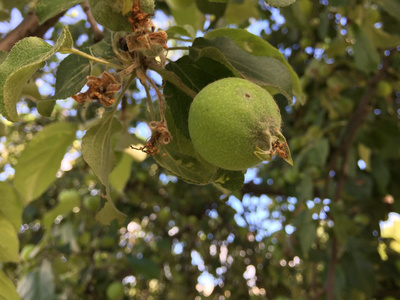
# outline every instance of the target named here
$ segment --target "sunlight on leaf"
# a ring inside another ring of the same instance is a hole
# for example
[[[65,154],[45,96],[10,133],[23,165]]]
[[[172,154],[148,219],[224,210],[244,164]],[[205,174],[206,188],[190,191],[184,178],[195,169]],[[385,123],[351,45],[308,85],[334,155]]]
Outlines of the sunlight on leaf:
[[[300,103],[305,104],[305,97],[303,93],[301,85],[298,76],[284,56],[279,50],[263,39],[242,29],[224,28],[220,28],[206,33],[204,37],[207,39],[212,39],[223,36],[228,37],[234,41],[239,47],[251,54],[255,56],[264,56],[273,58],[277,60],[282,63],[286,67],[289,72],[293,87],[293,93],[297,98]]]
[[[104,225],[110,225],[113,220],[117,220],[120,224],[122,224],[126,218],[126,215],[117,209],[113,203],[111,199],[107,199],[107,201],[102,209],[97,213],[95,219],[99,222]]]
[[[14,284],[11,279],[6,276],[2,270],[0,270],[0,295],[7,295],[7,300],[20,300],[20,299],[17,292],[15,287]]]
[[[19,242],[17,232],[14,227],[12,223],[6,219],[0,213],[0,229],[1,227],[0,234],[0,262],[19,262]]]
[[[15,170],[14,186],[22,198],[25,205],[38,197],[57,179],[55,175],[59,169],[67,148],[74,141],[77,128],[77,124],[63,122],[59,122],[47,126],[35,136],[26,147],[19,158]]]
[[[19,121],[16,105],[20,98],[21,91],[33,74],[40,68],[44,66],[46,60],[53,56],[57,51],[71,49],[73,41],[68,27],[64,27],[62,32],[57,41],[53,47],[40,38],[34,37],[29,37],[22,40],[15,44],[4,62],[0,66],[0,111],[5,117],[11,121]]]
[[[23,208],[22,203],[18,196],[16,192],[8,183],[4,182],[0,182],[0,194],[3,199],[0,206],[0,213],[2,213],[6,219],[8,219],[13,225],[16,231],[19,231],[22,221],[22,212]]]

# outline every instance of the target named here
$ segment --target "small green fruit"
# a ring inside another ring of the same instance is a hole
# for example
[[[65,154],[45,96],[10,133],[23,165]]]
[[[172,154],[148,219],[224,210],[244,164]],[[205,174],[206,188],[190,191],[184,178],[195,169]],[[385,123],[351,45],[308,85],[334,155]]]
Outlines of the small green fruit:
[[[32,244],[26,244],[22,249],[20,253],[21,258],[23,261],[27,261],[31,259],[33,255],[33,252],[36,247],[36,245]]]
[[[378,83],[377,90],[377,94],[382,97],[385,98],[391,95],[393,91],[393,89],[390,83],[386,81],[379,81]]]
[[[106,292],[107,296],[107,298],[111,300],[115,300],[122,299],[124,295],[124,289],[123,284],[119,281],[115,281],[108,285]]]
[[[76,203],[76,204],[78,207],[81,199],[79,192],[73,189],[67,189],[69,190],[64,190],[59,193],[58,198],[59,202],[63,202]]]
[[[201,156],[211,164],[227,170],[243,170],[256,165],[264,160],[270,160],[274,154],[278,154],[285,159],[288,163],[293,164],[285,138],[281,133],[281,116],[278,107],[273,98],[266,90],[251,82],[240,78],[226,78],[212,83],[201,90],[192,102],[189,113],[189,131],[194,147]]]
[[[96,212],[98,208],[100,201],[100,197],[98,196],[93,196],[89,195],[91,196],[85,196],[83,200],[83,203],[84,207],[88,209],[89,211]]]

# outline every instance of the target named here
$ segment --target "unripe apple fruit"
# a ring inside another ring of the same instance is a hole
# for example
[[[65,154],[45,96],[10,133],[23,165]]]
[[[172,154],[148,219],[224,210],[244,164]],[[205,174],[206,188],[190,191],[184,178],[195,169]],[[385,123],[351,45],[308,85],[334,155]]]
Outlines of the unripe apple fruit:
[[[36,245],[32,244],[26,244],[22,249],[20,253],[20,255],[23,261],[27,261],[30,260],[32,255],[31,255],[36,247]]]
[[[123,298],[124,294],[124,289],[123,284],[119,281],[115,281],[108,285],[106,292],[107,296],[108,299],[113,300],[118,300]]]
[[[59,202],[63,202],[76,203],[76,204],[78,207],[81,199],[81,197],[78,191],[73,189],[68,189],[66,190],[62,190],[58,195],[58,200]]]
[[[262,161],[271,159],[275,153],[284,158],[288,163],[293,164],[285,138],[281,133],[281,117],[279,109],[272,96],[263,88],[247,80],[239,78],[226,78],[211,83],[199,92],[192,102],[189,113],[189,132],[195,149],[208,162],[218,167],[228,170],[243,170],[256,165]]]
[[[392,85],[389,82],[385,81],[379,81],[377,87],[377,94],[380,96],[385,98],[391,95],[393,91]]]
[[[88,209],[89,211],[96,212],[98,208],[100,201],[100,196],[95,196],[89,195],[84,197],[83,202],[84,207]]]

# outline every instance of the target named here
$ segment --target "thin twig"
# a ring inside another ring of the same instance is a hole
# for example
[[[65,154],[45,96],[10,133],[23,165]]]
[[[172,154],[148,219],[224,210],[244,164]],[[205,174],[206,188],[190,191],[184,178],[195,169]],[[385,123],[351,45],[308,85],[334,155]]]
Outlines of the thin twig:
[[[4,37],[0,39],[0,50],[6,51],[10,51],[14,44],[20,40],[26,37],[32,36],[41,37],[48,31],[48,29],[54,26],[54,24],[58,22],[59,18],[65,14],[65,12],[60,13],[46,21],[42,24],[40,24],[37,16],[33,12],[29,12],[26,16],[16,28],[10,32]]]
[[[155,114],[153,104],[151,98],[150,92],[146,82],[146,76],[145,71],[140,68],[138,68],[136,72],[137,73],[137,77],[142,85],[145,89],[147,102],[148,102],[148,106],[152,122],[153,121],[155,121]]]
[[[142,82],[140,79],[141,83],[145,89],[146,94],[146,98],[148,103],[149,110],[152,122],[153,121],[155,121],[155,113],[151,97],[149,89],[146,83],[146,81]]]
[[[91,27],[93,34],[93,39],[94,43],[96,43],[100,41],[104,38],[104,34],[103,33],[98,26],[97,22],[94,19],[87,1],[84,1],[81,5],[82,8],[87,17],[87,20]]]
[[[120,69],[123,67],[119,65],[111,62],[91,55],[74,48],[70,48],[65,50],[72,54],[76,54],[80,56],[98,63],[109,66],[116,69]]]
[[[123,87],[122,91],[119,93],[114,103],[114,105],[112,111],[114,114],[116,111],[118,106],[122,100],[126,92],[133,81],[135,79],[136,75],[135,73],[132,73]]]
[[[391,58],[396,51],[391,50],[388,56],[386,56],[384,60],[381,69],[368,81],[367,87],[353,116],[347,126],[338,152],[342,155],[342,160],[338,177],[338,182],[334,199],[334,201],[338,201],[340,198],[343,190],[345,179],[347,176],[349,155],[352,144],[355,136],[359,128],[365,119],[368,114],[368,107],[375,92],[377,86],[379,82],[383,77],[386,71],[389,66]]]
[[[150,77],[145,74],[146,79],[155,90],[158,97],[159,106],[160,114],[160,118],[161,122],[164,122],[165,120],[164,110],[165,108],[165,103],[164,98],[162,94],[154,82]]]
[[[326,287],[327,299],[328,300],[334,300],[335,282],[336,268],[338,261],[338,241],[336,237],[337,236],[334,236],[332,241],[331,248],[331,259],[329,263],[327,279],[325,289]]]

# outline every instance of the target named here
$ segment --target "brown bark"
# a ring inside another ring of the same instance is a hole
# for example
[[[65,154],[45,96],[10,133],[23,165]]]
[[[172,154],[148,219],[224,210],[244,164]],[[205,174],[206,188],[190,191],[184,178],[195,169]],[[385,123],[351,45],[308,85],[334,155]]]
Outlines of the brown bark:
[[[59,18],[64,15],[65,12],[63,12],[48,20],[40,25],[37,17],[34,13],[28,13],[28,14],[17,27],[0,40],[0,50],[6,51],[10,51],[14,44],[20,40],[26,37],[33,36],[42,37],[50,28],[54,26],[54,24],[58,22]]]

